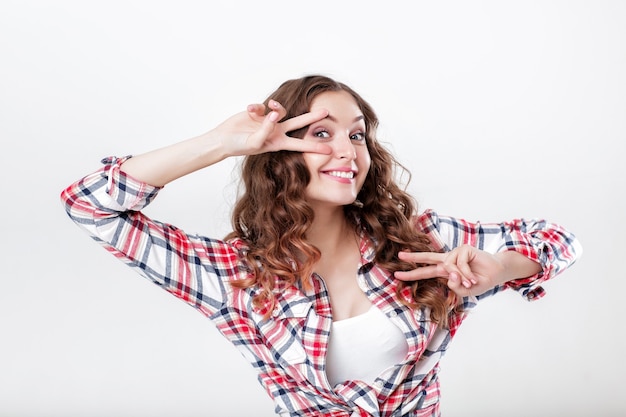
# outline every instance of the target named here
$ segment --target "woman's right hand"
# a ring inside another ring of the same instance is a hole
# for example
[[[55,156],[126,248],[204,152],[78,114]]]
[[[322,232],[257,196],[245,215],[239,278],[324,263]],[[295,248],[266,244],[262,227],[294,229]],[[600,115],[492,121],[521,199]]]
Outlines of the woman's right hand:
[[[289,137],[287,133],[309,125],[324,118],[329,114],[326,110],[317,110],[279,122],[286,114],[286,110],[277,101],[269,101],[271,111],[265,116],[265,106],[261,104],[248,105],[247,111],[236,114],[205,134],[133,157],[124,162],[123,169],[127,174],[139,180],[159,187],[190,173],[214,164],[229,156],[251,155],[282,150],[330,154],[332,150],[328,145],[314,141],[310,141]]]
[[[286,115],[286,111],[278,101],[270,100],[269,106],[271,110],[266,116],[265,104],[252,104],[248,106],[246,111],[234,115],[216,127],[209,133],[220,140],[227,156],[251,155],[282,150],[328,154],[332,151],[327,144],[308,141],[287,136],[288,132],[296,130],[323,119],[329,114],[326,110],[318,110],[310,112],[279,122]]]

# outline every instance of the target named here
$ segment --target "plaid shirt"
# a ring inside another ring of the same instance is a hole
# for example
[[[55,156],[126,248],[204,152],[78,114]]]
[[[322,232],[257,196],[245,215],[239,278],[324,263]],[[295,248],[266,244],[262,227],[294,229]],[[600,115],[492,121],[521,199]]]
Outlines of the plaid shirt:
[[[395,295],[396,282],[388,271],[375,265],[373,245],[368,236],[361,236],[358,284],[367,296],[406,336],[408,353],[402,362],[383,371],[371,385],[357,380],[330,386],[325,373],[325,359],[332,319],[329,296],[322,279],[313,273],[311,291],[297,285],[278,289],[276,307],[269,318],[252,308],[252,299],[258,289],[235,289],[227,281],[245,278],[249,273],[241,259],[247,245],[239,239],[225,241],[187,234],[176,227],[147,218],[140,212],[157,194],[159,189],[131,178],[119,170],[124,158],[103,159],[104,167],[67,188],[61,196],[70,218],[110,252],[147,278],[192,306],[211,320],[223,335],[235,345],[258,373],[259,381],[274,400],[277,414],[294,416],[439,416],[440,388],[438,378],[439,361],[466,314],[453,315],[449,329],[441,329],[430,321],[428,311],[408,309]],[[493,253],[505,250],[514,250],[541,264],[543,271],[532,277],[509,282],[477,297],[468,297],[463,300],[467,312],[481,298],[511,287],[530,300],[543,296],[542,282],[556,275],[574,262],[582,250],[574,236],[559,226],[541,221],[516,220],[498,224],[471,223],[427,211],[414,219],[417,227],[428,234],[434,244],[445,251],[462,244],[469,244]]]

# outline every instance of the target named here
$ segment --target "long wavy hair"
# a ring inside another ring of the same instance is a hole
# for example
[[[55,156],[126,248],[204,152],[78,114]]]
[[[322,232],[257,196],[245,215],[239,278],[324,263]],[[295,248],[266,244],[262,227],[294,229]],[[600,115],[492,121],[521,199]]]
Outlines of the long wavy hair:
[[[257,287],[258,291],[253,300],[254,306],[268,314],[274,309],[275,299],[274,292],[287,285],[299,283],[305,288],[311,288],[310,276],[321,255],[320,251],[306,240],[306,234],[313,221],[314,211],[307,203],[304,192],[311,176],[300,152],[280,151],[244,157],[241,176],[243,191],[235,205],[232,215],[233,231],[226,238],[241,238],[248,246],[245,256],[245,263],[252,273],[249,278],[232,282],[233,286],[241,288]],[[363,186],[358,194],[356,203],[344,206],[344,212],[348,222],[370,236],[375,248],[375,263],[391,272],[412,269],[417,265],[398,260],[397,253],[402,250],[419,251],[432,251],[429,240],[424,233],[417,231],[411,219],[417,212],[417,202],[396,183],[395,177],[399,174],[406,174],[409,182],[411,174],[381,145],[376,136],[379,121],[371,106],[358,94],[349,87],[326,76],[311,75],[286,81],[265,100],[266,109],[270,99],[280,102],[287,111],[284,120],[308,112],[315,97],[325,92],[346,91],[354,98],[364,116],[366,127],[366,141],[371,160],[371,165]],[[458,308],[455,295],[448,288],[444,279],[436,278],[411,282],[398,281],[396,292],[401,301],[412,308],[429,308],[431,319],[445,328],[448,324],[447,318],[451,310]],[[303,138],[307,127],[288,133],[294,137]]]

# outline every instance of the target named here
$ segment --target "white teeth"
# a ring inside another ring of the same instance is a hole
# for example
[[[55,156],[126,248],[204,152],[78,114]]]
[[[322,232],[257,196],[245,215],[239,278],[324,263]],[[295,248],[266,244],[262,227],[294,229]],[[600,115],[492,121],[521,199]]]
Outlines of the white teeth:
[[[350,171],[330,171],[326,174],[333,176],[342,178],[346,178],[350,179],[354,178],[354,172]]]

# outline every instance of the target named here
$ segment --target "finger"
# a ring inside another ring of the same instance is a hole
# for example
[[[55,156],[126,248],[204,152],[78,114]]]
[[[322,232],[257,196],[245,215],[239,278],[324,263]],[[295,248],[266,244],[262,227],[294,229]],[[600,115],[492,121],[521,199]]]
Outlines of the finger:
[[[270,111],[262,120],[260,128],[248,137],[251,143],[255,144],[259,148],[272,133],[276,126],[278,118],[278,113],[274,111]]]
[[[451,263],[446,262],[442,266],[447,273],[448,277],[453,277],[459,280],[459,284],[466,288],[471,288],[472,284],[471,278],[467,277],[459,268],[456,263],[457,262]]]
[[[472,252],[468,250],[460,254],[457,261],[457,266],[462,275],[473,284],[477,284],[477,279],[475,275],[470,266],[470,262],[473,260],[473,256]]]
[[[303,114],[286,120],[282,122],[283,130],[286,132],[294,131],[323,119],[328,116],[328,110],[324,109],[319,109],[309,112]]]
[[[399,259],[410,262],[418,263],[423,264],[433,264],[442,263],[445,259],[446,255],[445,253],[427,252],[414,252],[402,251],[398,253]]]
[[[287,112],[286,110],[278,101],[274,100],[270,100],[268,104],[271,109],[277,112],[278,112],[278,120],[281,120],[286,116]]]
[[[444,260],[443,265],[446,271],[450,274],[454,273],[458,275],[462,285],[466,288],[470,288],[475,280],[474,274],[469,267],[462,269],[463,263],[468,264],[467,258],[465,256],[469,252],[465,249],[457,248],[452,251],[447,253]]]
[[[329,145],[322,143],[317,142],[313,142],[295,138],[286,137],[285,141],[283,144],[282,149],[286,150],[311,153],[328,154],[332,153],[332,149]]]
[[[265,116],[265,107],[263,104],[253,103],[255,104],[250,104],[247,106],[247,110],[248,114],[252,119],[256,121],[261,122]]]
[[[468,294],[468,288],[463,285],[461,277],[456,273],[451,273],[448,278],[447,284],[449,289],[458,294],[462,296]]]
[[[447,276],[447,274],[440,266],[434,265],[425,266],[416,268],[408,271],[398,271],[394,272],[394,277],[400,280],[407,281],[413,281],[425,279],[429,279],[438,277]]]

